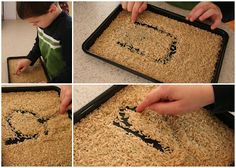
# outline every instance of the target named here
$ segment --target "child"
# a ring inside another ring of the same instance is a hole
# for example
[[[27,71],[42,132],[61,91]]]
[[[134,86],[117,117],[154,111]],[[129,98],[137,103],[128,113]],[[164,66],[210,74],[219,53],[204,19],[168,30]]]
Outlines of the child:
[[[220,2],[213,3],[211,2],[202,2],[198,3],[194,2],[192,7],[193,7],[191,11],[186,17],[186,19],[192,22],[198,19],[201,21],[204,21],[208,19],[212,21],[211,28],[212,29],[214,29],[218,27],[223,19],[223,21],[229,21],[229,19],[233,20],[234,14],[234,3],[224,2],[226,3]],[[135,22],[139,14],[146,10],[147,6],[147,2],[121,2],[122,6],[123,9],[132,12],[131,21]],[[177,3],[179,2],[173,3],[172,1],[171,5],[172,4],[179,7],[184,5],[184,3],[189,6],[192,2],[188,3],[185,2]],[[224,14],[224,19],[223,17]]]
[[[37,34],[36,41],[32,49],[29,53],[26,59],[22,60],[18,62],[16,74],[18,75],[25,70],[29,65],[33,65],[40,56],[42,56],[44,60],[46,69],[49,76],[50,80],[49,82],[58,83],[70,83],[72,80],[72,18],[62,11],[58,3],[54,2],[17,2],[17,12],[20,18],[25,20],[30,23],[37,28]]]

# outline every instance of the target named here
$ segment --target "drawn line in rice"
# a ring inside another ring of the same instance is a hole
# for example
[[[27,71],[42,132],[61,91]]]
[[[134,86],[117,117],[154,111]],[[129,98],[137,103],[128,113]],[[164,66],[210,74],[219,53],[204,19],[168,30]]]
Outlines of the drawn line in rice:
[[[177,44],[177,37],[176,37],[172,34],[165,31],[157,26],[155,27],[151,25],[145,24],[147,23],[135,22],[136,25],[141,26],[152,29],[159,32],[164,34],[168,37],[172,38],[171,42],[169,46],[168,51],[164,56],[164,57],[156,59],[153,61],[161,64],[165,64],[168,63],[176,52],[177,48],[176,46]],[[118,41],[116,43],[121,47],[128,49],[130,52],[135,53],[141,56],[146,56],[145,51],[142,51],[138,48],[137,48],[131,44],[127,43],[129,42],[124,42]]]
[[[113,125],[117,126],[117,127],[121,128],[127,132],[128,134],[132,134],[137,137],[138,137],[147,144],[149,144],[153,146],[156,149],[164,153],[165,152],[171,152],[173,151],[169,148],[171,147],[164,147],[161,143],[160,141],[154,140],[152,139],[148,136],[143,134],[142,131],[139,131],[130,129],[130,128],[132,125],[132,124],[128,122],[129,117],[125,116],[125,112],[128,110],[135,112],[136,108],[136,106],[127,106],[124,108],[120,108],[119,110],[119,114],[120,118],[118,117],[117,116],[115,120],[113,120]],[[121,124],[122,123],[124,124]]]
[[[11,137],[6,140],[5,143],[6,145],[17,144],[21,142],[24,142],[25,140],[36,139],[39,137],[39,133],[36,133],[32,135],[27,135],[23,133],[19,130],[16,129],[13,124],[11,120],[12,118],[12,114],[15,113],[21,113],[22,115],[27,114],[33,115],[32,116],[36,119],[38,123],[42,124],[44,128],[44,134],[47,135],[48,135],[48,132],[46,123],[49,119],[53,117],[53,116],[46,118],[38,116],[36,113],[30,111],[22,110],[13,110],[13,113],[7,116],[6,120],[11,129],[15,134],[15,137]]]

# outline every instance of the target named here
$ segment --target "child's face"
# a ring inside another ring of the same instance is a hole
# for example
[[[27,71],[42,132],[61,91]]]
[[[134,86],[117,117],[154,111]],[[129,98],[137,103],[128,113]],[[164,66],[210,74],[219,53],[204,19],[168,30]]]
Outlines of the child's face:
[[[51,5],[51,6],[48,12],[49,13],[44,14],[40,16],[31,17],[26,19],[26,21],[27,21],[33,25],[34,26],[42,28],[45,28],[49,26],[57,16],[58,9],[56,5],[55,4]]]
[[[49,13],[45,14],[40,16],[27,18],[26,21],[27,21],[31,24],[36,27],[45,28],[49,26],[52,22],[53,21],[50,16]]]

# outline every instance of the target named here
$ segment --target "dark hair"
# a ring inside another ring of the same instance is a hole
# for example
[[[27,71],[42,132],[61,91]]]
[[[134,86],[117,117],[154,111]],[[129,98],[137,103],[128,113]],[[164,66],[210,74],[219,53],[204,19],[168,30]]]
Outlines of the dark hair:
[[[20,18],[22,19],[26,19],[32,17],[38,16],[48,13],[48,9],[49,10],[51,5],[56,2],[17,2],[17,12]]]

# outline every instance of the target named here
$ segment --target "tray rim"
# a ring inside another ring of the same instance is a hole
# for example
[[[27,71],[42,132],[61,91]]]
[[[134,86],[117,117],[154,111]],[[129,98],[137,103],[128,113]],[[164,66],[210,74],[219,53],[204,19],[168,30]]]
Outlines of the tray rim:
[[[34,92],[47,91],[53,90],[51,91],[57,91],[57,92],[60,97],[60,93],[61,89],[57,86],[53,85],[48,85],[36,86],[38,85],[32,86],[25,86],[20,85],[16,86],[9,86],[11,87],[2,86],[2,93],[18,92],[26,92],[30,91]]]
[[[123,89],[123,88],[127,86],[128,85],[113,85],[101,93],[93,99],[87,103],[79,109],[73,113],[74,124],[75,124],[81,120],[81,119],[85,117],[90,113],[87,113],[89,110],[94,111],[90,109],[95,109],[104,103],[113,96],[119,91]]]

